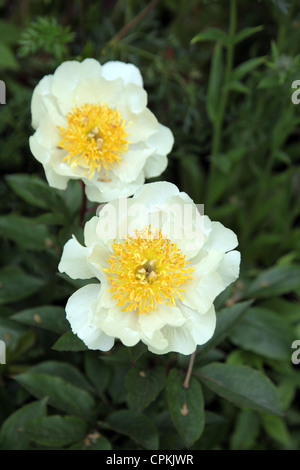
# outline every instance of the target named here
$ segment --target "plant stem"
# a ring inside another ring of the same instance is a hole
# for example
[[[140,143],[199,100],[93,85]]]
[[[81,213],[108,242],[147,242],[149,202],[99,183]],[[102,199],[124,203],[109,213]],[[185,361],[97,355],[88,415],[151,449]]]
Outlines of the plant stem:
[[[129,22],[109,41],[109,45],[113,45],[116,43],[128,34],[131,29],[136,26],[139,22],[143,20],[151,10],[153,8],[158,4],[160,0],[152,0],[146,7]]]
[[[79,223],[81,227],[83,225],[84,221],[85,214],[87,210],[87,199],[85,191],[85,185],[83,181],[81,180],[79,180],[82,190],[82,199],[80,215]]]
[[[187,373],[185,379],[183,383],[183,387],[186,389],[190,388],[189,387],[189,383],[191,375],[193,368],[195,358],[196,354],[196,350],[190,357],[190,359],[188,368]]]

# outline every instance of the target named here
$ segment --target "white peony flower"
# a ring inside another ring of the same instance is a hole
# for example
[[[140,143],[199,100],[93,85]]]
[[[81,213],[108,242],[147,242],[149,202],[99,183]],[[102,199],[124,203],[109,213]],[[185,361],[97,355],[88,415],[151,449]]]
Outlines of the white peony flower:
[[[111,61],[101,66],[99,62],[93,59],[86,59],[82,62],[70,61],[62,63],[56,70],[54,74],[45,76],[34,89],[31,106],[32,112],[32,125],[36,132],[30,138],[30,149],[36,159],[43,164],[47,180],[50,186],[60,189],[66,189],[69,179],[82,179],[86,186],[86,195],[92,202],[107,202],[122,196],[132,195],[144,183],[145,179],[160,175],[167,166],[167,155],[171,150],[174,140],[170,129],[160,124],[147,107],[147,94],[143,87],[143,80],[137,67],[132,64],[115,61]]]
[[[193,353],[197,346],[207,342],[215,331],[216,317],[213,302],[218,295],[239,276],[240,252],[232,251],[237,245],[237,236],[218,222],[211,222],[207,216],[201,215],[188,195],[179,191],[175,185],[164,181],[143,185],[131,199],[119,199],[105,205],[100,212],[86,223],[84,231],[84,241],[86,246],[82,246],[74,237],[65,244],[58,271],[67,273],[72,278],[86,279],[95,277],[99,282],[83,286],[71,296],[66,305],[66,314],[73,330],[90,349],[110,350],[116,338],[129,347],[137,344],[140,340],[147,345],[150,351],[157,354],[163,354],[173,351],[188,355]]]

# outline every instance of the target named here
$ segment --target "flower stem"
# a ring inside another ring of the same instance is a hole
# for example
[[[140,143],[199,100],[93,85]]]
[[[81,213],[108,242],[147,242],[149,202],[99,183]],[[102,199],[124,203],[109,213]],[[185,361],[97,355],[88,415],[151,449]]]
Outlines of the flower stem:
[[[190,359],[188,368],[187,373],[185,379],[183,383],[183,387],[186,389],[190,388],[189,387],[189,383],[193,368],[195,358],[196,354],[196,350],[190,357]]]
[[[158,4],[160,0],[152,0],[146,7],[129,22],[109,41],[109,45],[111,45],[115,44],[128,34],[130,30],[134,27],[147,16],[148,13]]]
[[[85,191],[85,185],[83,181],[79,179],[82,190],[82,201],[81,206],[79,223],[81,227],[83,225],[84,221],[85,214],[87,210],[87,199]]]

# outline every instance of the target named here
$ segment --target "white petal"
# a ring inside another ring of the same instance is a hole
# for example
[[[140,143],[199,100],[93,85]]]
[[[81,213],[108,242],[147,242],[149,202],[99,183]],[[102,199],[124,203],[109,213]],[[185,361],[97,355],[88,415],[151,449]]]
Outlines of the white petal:
[[[140,113],[144,110],[147,105],[147,94],[145,90],[139,86],[133,83],[129,83],[126,85],[124,99],[132,113]]]
[[[74,293],[69,299],[66,308],[67,318],[71,325],[72,331],[87,345],[89,349],[98,349],[104,351],[111,349],[114,343],[114,338],[108,336],[102,331],[100,327],[93,322],[93,319],[97,310],[98,310],[97,315],[101,314],[97,305],[98,300],[101,289],[100,284],[91,284],[83,287]]]
[[[98,241],[97,238],[96,228],[99,221],[99,219],[97,216],[93,216],[89,221],[87,221],[84,227],[84,242],[87,247],[90,247],[94,245]]]
[[[101,277],[101,278],[105,277],[104,275],[103,268],[106,268],[108,265],[107,259],[111,256],[111,252],[103,242],[99,242],[98,244],[94,245],[92,249],[90,251],[88,257],[88,261],[96,268],[94,269],[98,271],[97,273],[97,277]]]
[[[39,125],[34,135],[38,143],[43,147],[47,149],[54,149],[60,140],[60,134],[59,130],[52,120],[48,114],[42,120]]]
[[[162,333],[168,344],[163,350],[158,350],[155,346],[149,345],[149,350],[154,353],[159,354],[165,354],[169,352],[176,352],[180,353],[184,355],[189,355],[193,353],[196,348],[196,344],[194,340],[191,332],[189,328],[184,325],[184,326],[177,328],[169,326],[163,327]]]
[[[120,100],[121,93],[123,92],[123,84],[121,79],[110,81],[106,80],[102,77],[98,77],[93,79],[85,79],[78,85],[74,91],[74,102],[73,104],[79,107],[87,103],[92,103],[97,104],[106,103],[109,107],[116,108],[118,107],[118,103]]]
[[[141,338],[137,321],[137,316],[135,312],[121,311],[121,308],[115,307],[108,310],[108,314],[104,320],[101,324],[101,328],[107,335],[112,336],[121,340],[123,344],[129,347],[133,346],[139,342]]]
[[[127,127],[127,131],[129,135],[128,140],[135,143],[147,141],[151,136],[157,132],[159,124],[156,118],[152,112],[146,107],[141,113],[132,115],[132,125]]]
[[[74,104],[73,101],[73,94],[77,86],[83,79],[88,78],[90,79],[101,76],[101,65],[94,59],[87,59],[82,62],[70,61],[63,62],[56,70],[53,77],[52,92],[58,100],[59,107],[63,114],[65,114],[71,110]]]
[[[116,199],[120,197],[127,197],[132,195],[143,185],[144,181],[144,177],[142,173],[140,173],[135,181],[125,184],[116,178],[111,182],[97,182],[96,177],[90,180],[87,178],[82,178],[86,185],[85,190],[87,197],[90,201],[100,202],[108,202]]]
[[[219,222],[211,222],[211,232],[208,240],[205,245],[205,249],[209,251],[209,250],[213,249],[224,253],[233,249],[238,245],[237,235],[231,230],[225,227]]]
[[[186,327],[190,329],[193,338],[196,344],[199,345],[205,344],[209,340],[210,340],[214,333],[216,324],[216,317],[214,305],[211,306],[206,313],[201,315],[196,311],[192,309],[182,306],[183,311],[187,319]]]
[[[33,92],[31,103],[32,121],[32,125],[34,129],[36,129],[47,112],[47,108],[45,103],[45,99],[50,97],[51,93],[51,87],[53,79],[53,75],[45,75],[40,81],[35,88]]]
[[[71,278],[76,279],[88,279],[94,277],[93,272],[88,262],[87,258],[89,253],[89,249],[81,245],[73,235],[73,238],[71,239],[65,244],[60,262],[58,268],[60,272],[64,272],[68,274]]]
[[[69,178],[63,175],[58,175],[51,164],[46,164],[45,162],[44,167],[45,175],[48,182],[49,186],[53,187],[57,189],[65,190],[67,188],[67,184],[69,180]]]
[[[44,164],[49,162],[51,158],[51,150],[47,149],[40,144],[37,138],[36,132],[35,131],[34,135],[29,137],[29,146],[31,151],[33,155],[40,163]]]
[[[164,155],[156,154],[152,154],[146,161],[144,168],[144,172],[145,176],[147,179],[155,177],[160,175],[164,172],[167,167],[168,163],[168,158]]]
[[[98,282],[97,284],[90,284],[83,287],[77,290],[69,299],[67,303],[66,308],[67,318],[71,325],[73,332],[77,334],[84,328],[91,323],[91,320],[94,314],[93,311],[97,310],[97,300],[100,294],[101,290],[101,286]]]
[[[225,254],[224,258],[221,262],[219,266],[218,270],[223,280],[225,287],[229,285],[237,279],[239,275],[241,255],[239,251],[232,251]]]
[[[154,330],[156,331],[146,332],[142,332],[141,335],[141,339],[148,347],[149,351],[159,354],[162,354],[164,350],[168,347],[168,342],[167,340],[162,333],[161,330]]]
[[[162,305],[158,305],[157,309],[151,312],[151,314],[140,314],[138,317],[138,322],[140,326],[143,333],[146,334],[158,330],[167,325],[176,326],[180,326],[185,323],[185,319],[182,314],[179,308],[161,304]]]
[[[202,276],[197,273],[192,275],[194,279],[183,285],[185,291],[181,293],[183,300],[183,304],[193,309],[202,314],[204,314],[211,306],[216,297],[225,289],[225,286],[223,280],[218,272],[214,271]]]
[[[133,83],[143,88],[143,80],[140,72],[138,68],[134,65],[129,63],[125,63],[118,61],[107,61],[102,67],[102,75],[108,80],[113,80],[117,78],[122,78],[125,84]]]
[[[138,176],[142,171],[148,156],[152,153],[150,149],[137,150],[133,150],[129,149],[123,157],[121,162],[116,168],[112,170],[112,173],[120,179],[123,183],[129,183],[136,180]]]
[[[170,129],[167,127],[161,124],[159,124],[159,126],[158,131],[149,138],[146,143],[147,146],[155,149],[156,153],[161,154],[159,155],[164,155],[168,154],[171,150],[173,146],[174,142],[174,137]]]
[[[155,205],[165,205],[169,197],[180,194],[176,185],[168,182],[163,181],[161,182],[149,183],[140,188],[134,195],[133,199],[140,204],[144,204],[146,209],[154,208]]]

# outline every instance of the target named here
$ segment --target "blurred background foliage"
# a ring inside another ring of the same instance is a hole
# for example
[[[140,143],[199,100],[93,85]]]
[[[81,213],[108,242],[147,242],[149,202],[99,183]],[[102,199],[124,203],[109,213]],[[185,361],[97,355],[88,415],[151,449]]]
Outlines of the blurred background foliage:
[[[213,0],[145,0],[10,1],[0,0],[0,79],[6,83],[6,104],[0,106],[0,166],[3,177],[0,183],[0,224],[1,246],[0,293],[0,337],[7,345],[6,365],[0,367],[0,449],[74,448],[101,449],[300,449],[299,367],[291,362],[291,343],[300,337],[300,231],[299,227],[300,139],[300,107],[292,103],[292,82],[300,79],[300,0],[223,1]],[[157,358],[140,346],[129,352],[119,344],[108,354],[88,351],[70,332],[64,313],[65,300],[83,283],[58,274],[57,268],[63,246],[73,233],[82,240],[82,228],[78,225],[82,191],[78,182],[70,182],[66,192],[48,188],[41,165],[30,154],[28,139],[31,133],[30,101],[34,87],[44,75],[51,74],[62,61],[72,59],[81,60],[92,56],[102,63],[112,59],[131,62],[140,68],[148,95],[149,107],[159,120],[173,130],[175,142],[167,170],[158,179],[173,182],[200,204],[205,203],[205,213],[213,220],[218,220],[237,233],[242,259],[240,279],[216,300],[219,324],[215,338],[199,349],[189,390],[183,391],[181,385],[189,359],[175,354]],[[186,402],[194,414],[185,413]]]

